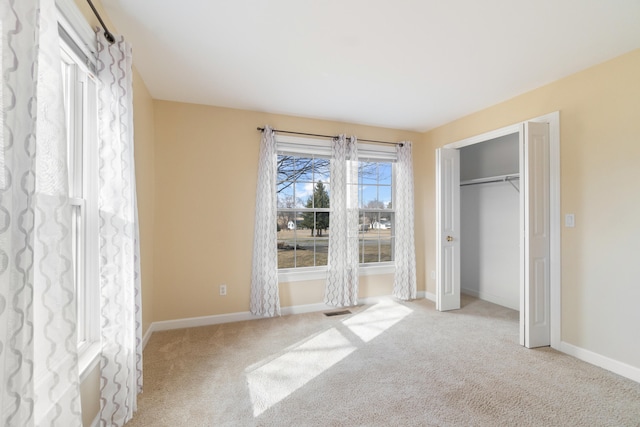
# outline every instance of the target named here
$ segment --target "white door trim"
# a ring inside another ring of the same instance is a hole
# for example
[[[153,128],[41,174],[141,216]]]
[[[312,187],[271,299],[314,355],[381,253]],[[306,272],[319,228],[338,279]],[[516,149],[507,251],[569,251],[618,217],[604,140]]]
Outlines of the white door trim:
[[[552,348],[560,350],[561,340],[561,234],[560,187],[560,112],[556,111],[545,115],[526,120],[498,129],[445,145],[443,148],[460,148],[482,142],[502,136],[515,133],[520,133],[524,122],[544,122],[549,124],[549,134],[550,150],[549,154],[550,170],[550,201],[550,285],[550,343]]]

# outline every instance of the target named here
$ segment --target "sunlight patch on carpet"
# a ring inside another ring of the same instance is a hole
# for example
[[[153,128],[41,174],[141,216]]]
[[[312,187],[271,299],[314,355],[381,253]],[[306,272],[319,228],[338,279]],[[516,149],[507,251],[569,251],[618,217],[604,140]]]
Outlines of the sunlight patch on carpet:
[[[369,342],[410,314],[412,310],[405,306],[389,300],[384,300],[346,320],[342,323],[349,328],[352,332],[365,342]]]
[[[286,353],[246,374],[253,407],[253,414],[255,418],[312,380],[357,349],[337,329],[332,328],[293,348]]]

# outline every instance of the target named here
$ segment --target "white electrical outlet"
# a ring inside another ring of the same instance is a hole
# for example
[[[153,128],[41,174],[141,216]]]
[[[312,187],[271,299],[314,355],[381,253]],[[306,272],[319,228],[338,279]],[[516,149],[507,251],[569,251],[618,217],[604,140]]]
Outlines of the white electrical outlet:
[[[431,271],[431,279],[435,280],[436,278],[436,273],[435,271]]]
[[[565,227],[569,227],[570,228],[575,227],[575,215],[573,214],[566,214],[565,217]]]
[[[219,294],[222,296],[226,296],[227,294],[227,285],[225,284],[221,284],[219,288]]]

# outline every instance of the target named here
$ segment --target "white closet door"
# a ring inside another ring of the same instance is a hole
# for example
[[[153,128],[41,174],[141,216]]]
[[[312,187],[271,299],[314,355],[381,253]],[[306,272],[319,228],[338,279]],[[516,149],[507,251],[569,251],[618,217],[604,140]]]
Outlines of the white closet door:
[[[436,262],[438,266],[437,270],[436,301],[436,309],[440,311],[460,309],[460,170],[459,150],[441,148],[436,150],[436,189],[437,239]]]
[[[550,345],[550,314],[549,310],[550,286],[550,217],[549,194],[550,190],[549,175],[549,125],[545,123],[527,122],[524,126],[524,169],[525,175],[523,183],[524,211],[524,290],[523,294],[524,316],[524,345],[530,348]]]

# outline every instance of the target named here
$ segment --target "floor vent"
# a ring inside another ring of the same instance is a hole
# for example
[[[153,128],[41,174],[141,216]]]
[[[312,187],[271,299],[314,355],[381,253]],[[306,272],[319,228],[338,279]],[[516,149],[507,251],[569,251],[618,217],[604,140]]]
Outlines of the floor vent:
[[[348,310],[341,310],[343,311],[325,312],[324,315],[327,316],[338,316],[343,315],[350,314],[352,313]]]

